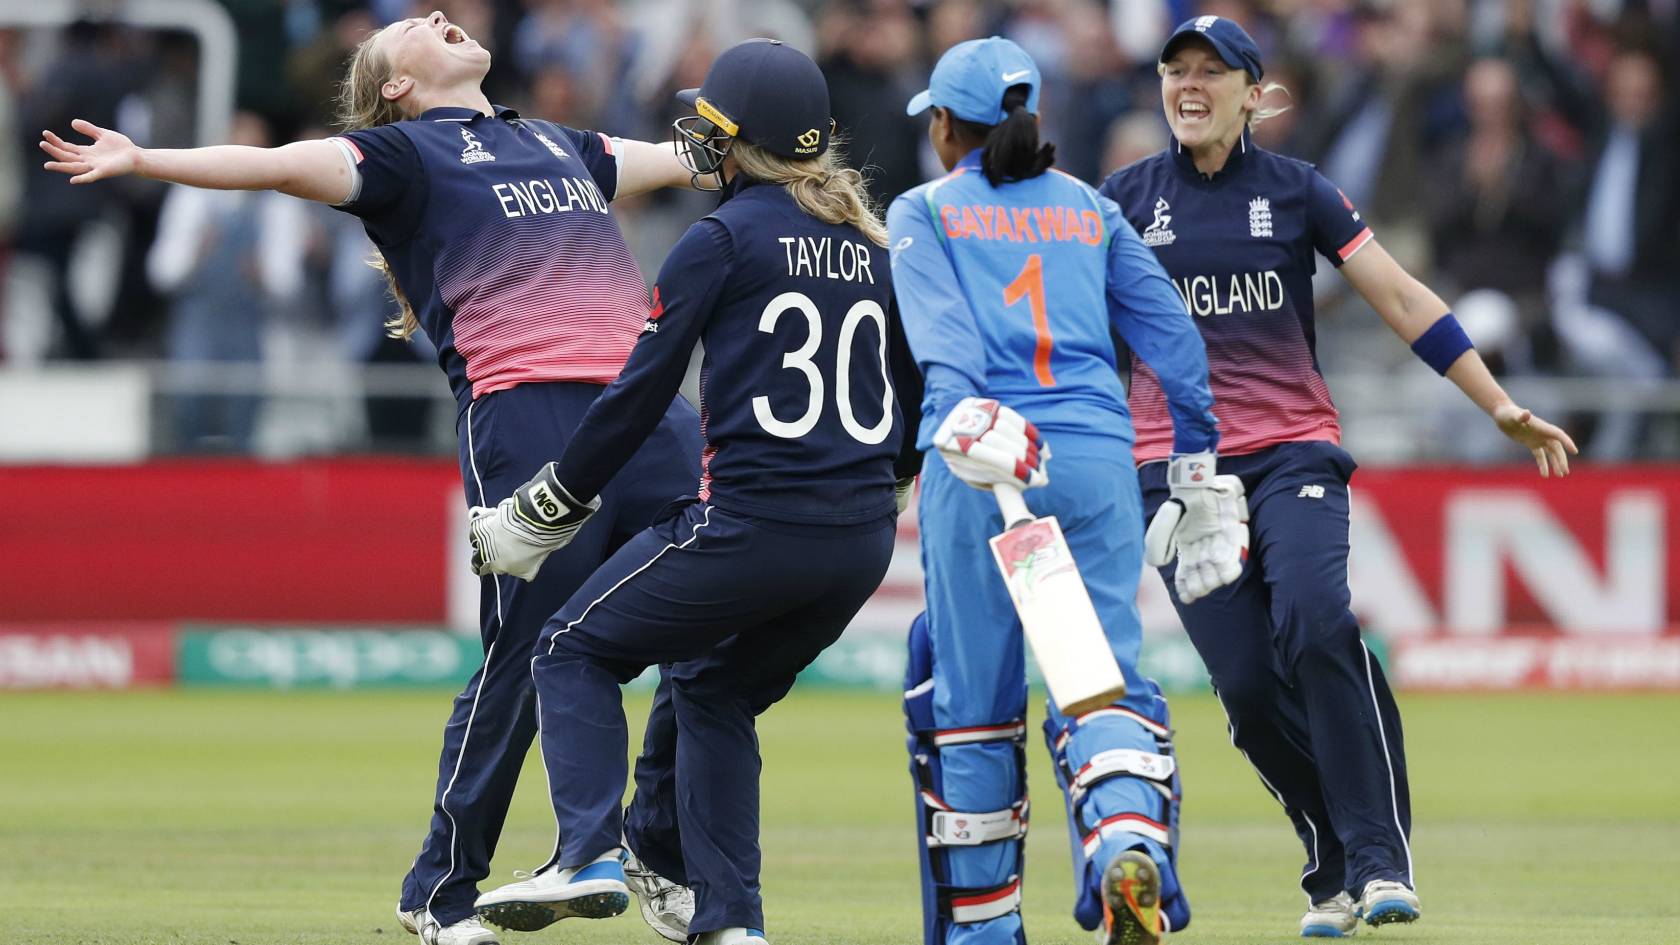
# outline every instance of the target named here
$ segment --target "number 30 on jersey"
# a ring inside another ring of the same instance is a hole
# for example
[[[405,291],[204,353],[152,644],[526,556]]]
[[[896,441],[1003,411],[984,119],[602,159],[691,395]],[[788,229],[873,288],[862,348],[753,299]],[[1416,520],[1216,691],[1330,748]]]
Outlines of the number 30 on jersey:
[[[886,357],[887,323],[884,311],[876,301],[865,299],[857,302],[848,310],[840,326],[834,371],[835,401],[841,423],[848,434],[861,443],[871,445],[882,443],[891,431],[893,393],[887,373]],[[803,293],[792,291],[775,296],[763,311],[758,326],[759,332],[774,333],[776,323],[785,314],[796,311],[806,317],[808,328],[808,337],[801,347],[782,356],[782,368],[800,370],[810,387],[806,410],[797,419],[786,421],[774,417],[768,396],[755,396],[752,401],[754,415],[763,429],[775,436],[790,439],[801,438],[814,430],[820,418],[826,385],[823,374],[813,359],[822,341],[822,318],[814,302]],[[883,387],[882,416],[874,426],[865,427],[857,419],[851,403],[850,376],[852,350],[857,329],[866,318],[876,323],[880,343],[877,361],[882,372]]]

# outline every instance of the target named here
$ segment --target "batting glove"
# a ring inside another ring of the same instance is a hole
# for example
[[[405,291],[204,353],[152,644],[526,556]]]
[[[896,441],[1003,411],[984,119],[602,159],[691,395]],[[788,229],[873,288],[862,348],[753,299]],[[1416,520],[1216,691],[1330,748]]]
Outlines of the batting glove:
[[[472,567],[477,575],[508,574],[531,582],[548,555],[569,543],[601,504],[598,496],[587,503],[578,502],[556,479],[556,464],[550,461],[538,474],[492,508],[475,506],[470,509],[469,535],[473,550]]]
[[[1145,535],[1145,561],[1153,567],[1163,567],[1177,557],[1174,584],[1180,600],[1187,605],[1239,579],[1247,556],[1249,516],[1243,482],[1235,475],[1215,475],[1216,461],[1213,452],[1172,455],[1168,467],[1169,498],[1156,513]]]
[[[955,476],[976,489],[989,490],[996,484],[1007,484],[1022,489],[1044,486],[1049,482],[1046,467],[1051,453],[1037,428],[1013,409],[992,399],[967,397],[957,403],[934,434],[932,441]]]

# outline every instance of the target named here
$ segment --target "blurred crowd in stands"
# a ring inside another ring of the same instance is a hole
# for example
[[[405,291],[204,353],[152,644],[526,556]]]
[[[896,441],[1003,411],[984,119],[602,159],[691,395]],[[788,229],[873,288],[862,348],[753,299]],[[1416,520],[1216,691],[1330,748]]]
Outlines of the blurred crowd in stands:
[[[663,140],[679,111],[671,92],[698,84],[715,52],[749,36],[774,35],[815,54],[829,78],[834,115],[882,203],[937,172],[920,120],[902,111],[941,51],[964,39],[1000,33],[1026,46],[1043,70],[1042,122],[1063,169],[1090,182],[1167,144],[1153,59],[1170,27],[1193,14],[1239,19],[1259,41],[1287,112],[1259,128],[1262,145],[1315,163],[1362,209],[1388,250],[1445,296],[1496,370],[1509,378],[1602,377],[1617,383],[1663,382],[1680,367],[1680,0],[560,0],[217,0],[231,15],[239,37],[237,114],[228,140],[259,145],[330,133],[334,89],[354,45],[382,23],[440,8],[496,54],[487,84],[492,99],[530,114],[623,136]],[[66,132],[72,116],[115,127],[151,147],[203,144],[194,123],[198,50],[190,34],[133,29],[112,16],[122,4],[85,2],[81,18],[59,29],[0,28],[0,128],[13,145],[0,154],[0,275],[26,276],[34,296],[13,286],[0,300],[0,362],[118,358],[247,363],[279,356],[377,363],[425,362],[429,353],[381,337],[382,283],[363,263],[370,249],[356,221],[330,209],[263,195],[198,193],[137,180],[76,188],[40,169],[35,143],[42,127]],[[1416,372],[1407,352],[1334,278],[1321,280],[1320,359],[1330,374]],[[1567,416],[1594,455],[1608,459],[1680,453],[1680,432],[1637,412],[1608,409]],[[680,230],[709,206],[703,195],[664,193],[617,208],[648,275]],[[195,404],[188,397],[177,423],[223,446],[248,446],[255,404],[234,398]],[[370,444],[398,447],[423,440],[428,421],[410,399],[373,398],[366,421]],[[32,331],[18,325],[20,297],[51,311]],[[1456,456],[1453,436],[1422,455]]]

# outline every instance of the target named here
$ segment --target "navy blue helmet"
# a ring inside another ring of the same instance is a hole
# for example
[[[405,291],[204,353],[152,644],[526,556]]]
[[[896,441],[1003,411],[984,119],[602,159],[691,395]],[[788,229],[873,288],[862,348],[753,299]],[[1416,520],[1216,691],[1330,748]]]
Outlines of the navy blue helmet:
[[[678,152],[698,178],[718,171],[733,139],[740,138],[777,155],[795,160],[816,158],[827,151],[834,130],[826,81],[817,65],[802,52],[777,40],[755,39],[738,44],[719,55],[710,68],[700,88],[679,91],[678,100],[695,108],[698,114],[677,120],[673,137],[679,145]]]

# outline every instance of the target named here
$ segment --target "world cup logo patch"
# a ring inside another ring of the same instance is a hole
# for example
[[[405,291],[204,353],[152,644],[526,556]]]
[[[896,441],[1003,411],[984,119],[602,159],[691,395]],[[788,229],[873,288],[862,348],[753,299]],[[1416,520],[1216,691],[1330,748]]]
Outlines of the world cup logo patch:
[[[470,164],[496,161],[495,156],[486,150],[475,134],[465,127],[461,127],[461,132],[465,145],[460,157],[461,163]]]

